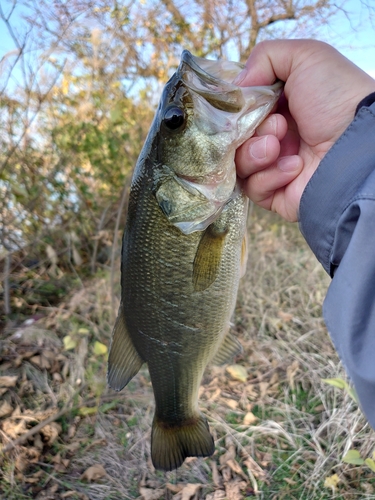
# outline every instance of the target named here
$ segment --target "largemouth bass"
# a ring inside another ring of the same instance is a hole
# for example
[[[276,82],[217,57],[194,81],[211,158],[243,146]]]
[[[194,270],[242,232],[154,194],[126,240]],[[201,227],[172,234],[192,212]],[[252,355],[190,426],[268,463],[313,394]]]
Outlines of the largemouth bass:
[[[136,375],[143,363],[147,363],[155,397],[155,413],[152,426],[151,455],[155,468],[167,471],[178,468],[188,456],[210,456],[214,451],[214,443],[205,418],[198,409],[198,391],[204,371],[209,362],[224,364],[241,351],[241,345],[229,332],[230,319],[234,309],[240,278],[244,271],[246,256],[245,239],[247,202],[237,183],[234,161],[235,149],[249,137],[272,109],[281,92],[281,83],[266,87],[239,88],[231,83],[243,66],[237,63],[212,61],[194,57],[184,50],[178,69],[165,86],[154,120],[133,174],[122,252],[122,290],[121,303],[113,334],[108,361],[108,383],[113,389],[120,390]]]

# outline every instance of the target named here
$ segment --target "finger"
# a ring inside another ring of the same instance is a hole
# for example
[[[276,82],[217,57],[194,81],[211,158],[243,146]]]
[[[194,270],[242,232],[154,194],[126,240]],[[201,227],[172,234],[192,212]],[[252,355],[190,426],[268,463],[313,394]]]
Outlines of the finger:
[[[303,161],[301,157],[297,155],[280,158],[274,165],[273,165],[255,173],[243,181],[243,188],[246,194],[251,200],[265,208],[271,209],[271,206],[265,206],[262,202],[268,202],[268,200],[272,200],[274,193],[279,189],[284,187],[290,183],[301,173],[303,166]]]
[[[291,156],[299,154],[300,146],[300,137],[297,131],[289,129],[286,134],[285,137],[281,140],[280,145],[281,149],[280,150],[280,157],[284,157]]]
[[[267,117],[256,130],[256,136],[273,135],[279,139],[279,141],[283,139],[287,131],[288,126],[287,121],[281,114],[276,113]]]
[[[280,141],[273,135],[266,135],[259,137],[252,137],[247,141],[237,150],[235,159],[237,170],[237,175],[243,179],[255,173],[260,170],[270,166],[275,162],[280,153]]]

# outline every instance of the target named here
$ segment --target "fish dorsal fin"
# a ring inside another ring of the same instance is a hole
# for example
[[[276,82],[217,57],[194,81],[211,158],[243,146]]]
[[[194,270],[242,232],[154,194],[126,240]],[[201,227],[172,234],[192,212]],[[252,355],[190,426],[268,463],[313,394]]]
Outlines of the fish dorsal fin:
[[[230,362],[233,358],[235,356],[239,354],[243,351],[243,348],[239,341],[230,333],[228,332],[219,348],[212,361],[213,364],[217,365],[221,365]]]
[[[109,354],[107,380],[110,387],[118,391],[124,388],[128,383],[138,372],[144,362],[137,352],[126,328],[122,304],[121,304],[119,309],[112,336]]]
[[[216,229],[212,223],[204,232],[198,246],[194,261],[193,270],[193,285],[195,291],[203,291],[209,287],[216,279],[220,266],[225,239],[227,232],[226,230],[222,231]]]
[[[241,278],[245,275],[247,266],[248,256],[248,237],[246,231],[242,241],[241,250],[240,272],[240,278]]]

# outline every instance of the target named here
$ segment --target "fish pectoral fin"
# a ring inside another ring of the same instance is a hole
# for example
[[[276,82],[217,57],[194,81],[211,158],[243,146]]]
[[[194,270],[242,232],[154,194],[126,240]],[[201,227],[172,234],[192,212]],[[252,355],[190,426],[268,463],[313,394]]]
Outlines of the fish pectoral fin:
[[[125,387],[128,383],[138,372],[144,362],[137,352],[130,337],[125,325],[123,308],[121,303],[113,331],[109,354],[108,365],[107,379],[109,386],[115,390],[119,391]]]
[[[216,279],[220,267],[225,238],[228,230],[220,230],[216,229],[214,224],[211,224],[204,232],[201,239],[195,256],[193,268],[193,285],[195,291],[203,291],[209,287]]]
[[[241,250],[240,272],[240,278],[243,278],[246,272],[248,257],[248,237],[246,231],[242,241]]]
[[[230,362],[233,358],[235,356],[239,354],[243,351],[243,348],[239,341],[233,335],[228,332],[219,348],[217,352],[211,362],[216,365],[221,365]]]
[[[152,427],[151,444],[151,456],[154,467],[159,470],[169,471],[179,468],[187,457],[204,457],[212,455],[215,450],[214,440],[210,433],[206,419],[201,413],[197,416],[182,422],[177,425],[171,425],[161,421],[155,416]]]

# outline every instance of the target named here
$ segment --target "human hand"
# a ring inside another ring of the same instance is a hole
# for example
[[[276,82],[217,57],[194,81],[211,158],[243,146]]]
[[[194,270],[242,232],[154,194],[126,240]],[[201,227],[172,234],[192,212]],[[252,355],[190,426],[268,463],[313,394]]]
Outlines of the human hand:
[[[242,180],[245,193],[256,203],[264,208],[277,212],[288,221],[296,221],[301,197],[306,185],[322,159],[353,119],[356,107],[365,96],[375,91],[375,80],[352,63],[332,47],[322,42],[311,40],[276,40],[259,43],[253,50],[246,64],[246,68],[239,76],[235,82],[241,86],[262,85],[271,85],[277,78],[285,82],[284,94],[279,102],[277,113],[270,116],[258,127],[256,135],[244,143],[238,150],[236,156],[237,174]]]

